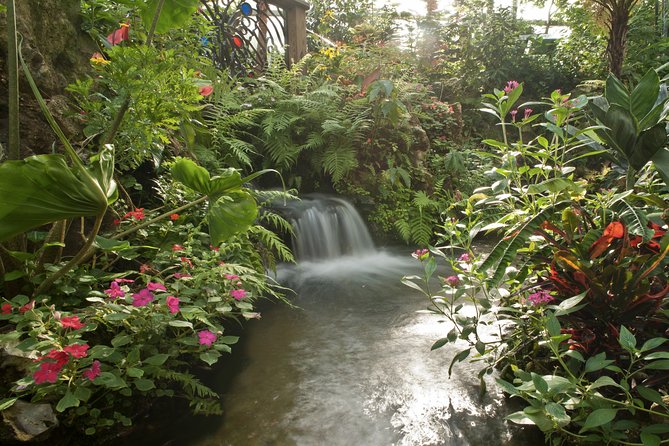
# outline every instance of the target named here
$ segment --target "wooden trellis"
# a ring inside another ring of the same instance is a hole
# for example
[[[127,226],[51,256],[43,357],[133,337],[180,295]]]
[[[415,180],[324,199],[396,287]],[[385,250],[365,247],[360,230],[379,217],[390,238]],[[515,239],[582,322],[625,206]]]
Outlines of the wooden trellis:
[[[202,13],[213,25],[210,34],[203,38],[203,48],[219,68],[226,68],[232,75],[252,76],[264,70],[271,54],[284,53],[288,66],[301,58],[307,53],[306,24],[306,12],[310,6],[303,0],[261,0],[251,1],[229,0],[202,0]]]

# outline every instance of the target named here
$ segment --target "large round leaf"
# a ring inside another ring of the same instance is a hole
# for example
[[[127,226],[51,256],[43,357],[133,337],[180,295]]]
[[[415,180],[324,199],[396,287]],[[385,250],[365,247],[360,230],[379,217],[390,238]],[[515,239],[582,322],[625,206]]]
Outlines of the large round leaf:
[[[210,178],[209,172],[204,168],[199,166],[194,162],[190,160],[181,158],[177,160],[172,167],[172,175],[175,180],[200,193],[207,196],[214,201],[223,194],[232,191],[239,190],[242,184],[242,180],[240,174],[234,169],[228,169],[221,175]]]
[[[63,155],[38,155],[17,161],[6,161],[0,165],[0,241],[6,240],[28,230],[54,221],[85,216],[95,216],[105,212],[108,204],[108,193],[116,187],[110,179],[99,180],[93,177],[107,170],[99,165],[88,172],[69,167]],[[102,190],[105,184],[108,191]]]
[[[162,33],[174,28],[181,27],[195,12],[200,4],[200,0],[165,0],[156,28],[156,32]],[[142,6],[142,19],[146,28],[150,28],[158,5],[160,0],[149,0]]]
[[[254,222],[258,212],[257,204],[252,196],[247,191],[234,191],[222,197],[212,204],[207,215],[207,222],[209,226],[210,236],[213,244],[217,245],[226,240],[233,235],[247,230]]]

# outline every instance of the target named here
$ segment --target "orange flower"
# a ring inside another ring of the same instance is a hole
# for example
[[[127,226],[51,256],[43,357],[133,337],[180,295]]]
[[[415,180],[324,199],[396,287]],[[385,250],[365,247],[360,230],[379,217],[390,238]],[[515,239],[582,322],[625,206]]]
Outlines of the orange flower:
[[[205,97],[206,97],[212,94],[214,90],[213,86],[209,85],[204,85],[199,88],[199,94]]]

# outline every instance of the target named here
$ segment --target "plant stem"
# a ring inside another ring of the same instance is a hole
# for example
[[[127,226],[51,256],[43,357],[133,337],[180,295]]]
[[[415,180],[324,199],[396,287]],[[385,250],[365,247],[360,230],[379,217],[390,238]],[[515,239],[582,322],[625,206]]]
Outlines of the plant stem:
[[[20,134],[19,111],[19,92],[18,69],[18,50],[17,39],[15,0],[7,0],[7,7],[8,57],[7,56],[8,74],[8,94],[9,92],[8,105],[9,112],[8,121],[8,158],[15,160],[20,159]]]
[[[97,216],[92,230],[86,242],[75,256],[55,273],[45,279],[34,292],[32,296],[37,296],[50,288],[54,283],[82,261],[88,254],[89,250],[93,244],[102,224],[104,213]]]
[[[145,222],[120,233],[113,235],[110,239],[117,240],[138,230],[148,226],[167,217],[172,214],[180,212],[193,206],[201,203],[205,201],[210,197],[204,196],[194,201],[175,209],[170,210],[156,217]]]
[[[151,26],[147,38],[146,45],[151,47],[157,24],[159,19],[164,5],[166,0],[160,0],[157,6],[156,11],[152,20]]]

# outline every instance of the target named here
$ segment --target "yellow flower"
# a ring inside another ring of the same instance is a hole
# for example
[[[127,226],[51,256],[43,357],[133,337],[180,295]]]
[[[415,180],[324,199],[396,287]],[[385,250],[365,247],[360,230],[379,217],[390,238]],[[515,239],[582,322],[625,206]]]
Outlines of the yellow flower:
[[[105,59],[103,55],[98,52],[96,52],[90,57],[90,62],[96,65],[105,65],[110,63],[110,61]]]

